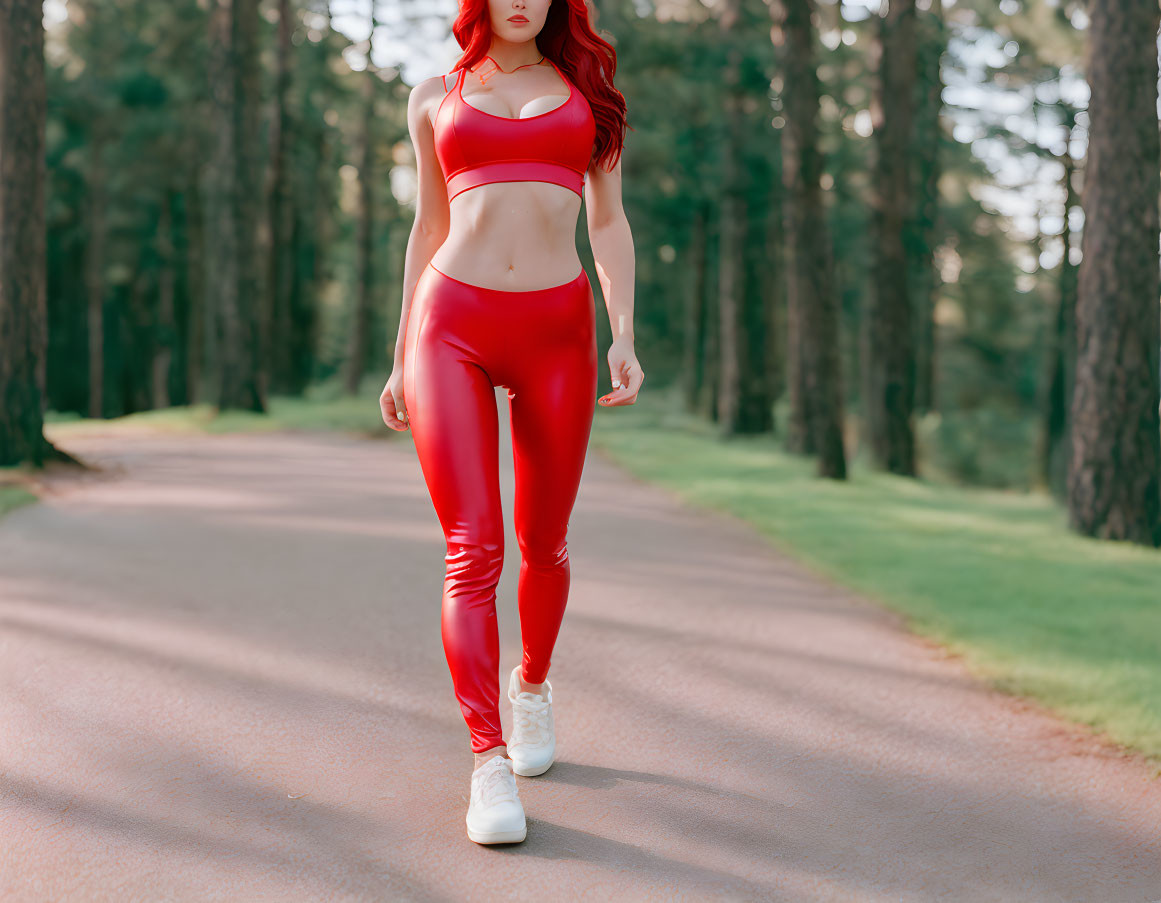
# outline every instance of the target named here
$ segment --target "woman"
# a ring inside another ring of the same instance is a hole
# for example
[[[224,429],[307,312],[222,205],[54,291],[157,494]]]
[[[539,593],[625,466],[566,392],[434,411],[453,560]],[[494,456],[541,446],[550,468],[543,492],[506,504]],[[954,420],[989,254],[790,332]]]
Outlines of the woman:
[[[596,399],[597,354],[593,292],[574,245],[575,227],[583,196],[591,243],[614,338],[607,356],[614,391],[598,400],[608,406],[633,404],[645,376],[634,354],[633,315],[634,262],[632,236],[621,205],[620,161],[625,125],[625,101],[612,84],[616,53],[590,26],[585,0],[464,0],[452,30],[465,53],[450,74],[421,81],[411,92],[407,115],[418,168],[417,213],[406,251],[402,313],[392,373],[380,399],[384,422],[395,430],[411,429],[420,465],[447,542],[441,621],[443,646],[476,758],[466,822],[469,837],[478,844],[523,841],[527,827],[514,776],[542,774],[556,753],[549,665],[571,582],[565,534],[580,480]],[[505,745],[499,712],[499,645],[494,594],[503,564],[504,540],[498,481],[496,386],[507,387],[515,468],[514,522],[522,558],[517,591],[524,657],[510,674],[507,695],[513,707],[513,734]]]

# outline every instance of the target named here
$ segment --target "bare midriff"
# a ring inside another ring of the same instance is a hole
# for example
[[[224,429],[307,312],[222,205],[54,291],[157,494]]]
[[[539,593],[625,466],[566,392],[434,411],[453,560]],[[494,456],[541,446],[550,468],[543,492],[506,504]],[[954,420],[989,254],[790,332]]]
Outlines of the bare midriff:
[[[490,182],[461,192],[451,199],[449,234],[430,260],[432,265],[447,276],[469,284],[497,290],[528,291],[565,284],[578,276],[582,268],[575,241],[576,225],[581,206],[581,197],[568,187],[548,182]]]

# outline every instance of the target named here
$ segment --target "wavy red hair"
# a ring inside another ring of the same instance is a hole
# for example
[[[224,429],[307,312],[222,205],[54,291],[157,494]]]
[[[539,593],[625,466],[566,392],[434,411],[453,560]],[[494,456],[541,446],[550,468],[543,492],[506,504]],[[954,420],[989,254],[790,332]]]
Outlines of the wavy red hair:
[[[612,85],[617,63],[615,48],[593,31],[586,0],[552,0],[544,26],[535,40],[541,53],[556,63],[588,101],[594,117],[596,128],[593,157],[608,171],[612,170],[622,151],[627,124],[625,97]],[[490,24],[487,0],[460,0],[460,11],[452,26],[452,31],[463,52],[452,71],[462,68],[470,69],[487,55],[493,36]]]

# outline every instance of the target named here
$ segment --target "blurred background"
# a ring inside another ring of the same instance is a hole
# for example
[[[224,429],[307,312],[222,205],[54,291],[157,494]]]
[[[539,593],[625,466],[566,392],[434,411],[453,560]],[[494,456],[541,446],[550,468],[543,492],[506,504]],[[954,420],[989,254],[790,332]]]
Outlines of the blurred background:
[[[637,248],[636,337],[651,391],[678,384],[686,405],[731,433],[777,432],[801,448],[811,444],[794,418],[795,324],[789,321],[791,253],[827,269],[837,313],[834,361],[849,454],[861,454],[860,325],[878,280],[905,278],[912,333],[904,367],[913,372],[913,429],[925,470],[965,483],[997,486],[1064,485],[1062,349],[1080,256],[1079,180],[1088,135],[1082,51],[1087,23],[1082,3],[969,0],[916,2],[905,30],[883,32],[886,17],[873,2],[820,3],[800,22],[806,3],[604,2],[596,3],[596,25],[619,51],[615,83],[627,99],[630,124],[623,163],[625,204]],[[231,4],[200,0],[50,0],[45,6],[47,73],[47,403],[51,411],[103,418],[201,401],[261,410],[271,395],[297,396],[328,383],[341,392],[380,391],[389,372],[401,304],[402,257],[413,211],[416,174],[404,113],[411,85],[452,68],[459,51],[450,31],[456,3],[258,0],[230,47]],[[800,153],[820,175],[821,194],[804,198],[811,238],[794,247],[793,192],[782,180],[791,123],[793,89],[814,65],[817,134]],[[881,242],[872,232],[877,183],[907,176],[910,196],[882,198],[902,230]],[[876,163],[875,118],[884,113],[911,119],[894,157]],[[882,54],[914,60],[878,103],[874,77]],[[221,336],[241,330],[239,360]],[[592,273],[582,216],[577,241]],[[829,262],[818,258],[827,233],[834,248]],[[878,262],[906,269],[875,276]],[[221,384],[227,366],[240,385]]]
[[[648,379],[636,406],[596,411],[593,447],[693,502],[737,513],[813,565],[907,612],[914,626],[976,656],[1000,681],[1161,756],[1161,466],[1158,238],[1158,4],[1110,0],[1094,7],[1071,0],[599,0],[590,6],[595,28],[618,50],[615,82],[628,102],[623,197],[636,248],[636,346]],[[173,429],[327,428],[408,443],[382,423],[377,402],[392,364],[416,178],[404,113],[411,86],[451,68],[460,52],[450,33],[456,3],[394,0],[47,0],[0,0],[0,155],[0,463],[7,471],[67,455],[68,430],[138,421]],[[577,238],[582,260],[596,283],[582,215]],[[597,290],[602,350],[610,336]]]

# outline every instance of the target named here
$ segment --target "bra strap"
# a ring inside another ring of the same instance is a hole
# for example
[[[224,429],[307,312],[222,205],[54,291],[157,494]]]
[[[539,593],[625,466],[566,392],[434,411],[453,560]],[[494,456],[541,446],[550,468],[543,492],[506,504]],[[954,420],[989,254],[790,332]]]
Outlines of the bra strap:
[[[449,97],[456,93],[458,88],[459,82],[463,75],[463,69],[459,69],[457,73],[456,81],[450,90],[446,90],[437,107],[436,117],[438,117]],[[446,88],[446,78],[447,72],[441,77],[441,81]]]

